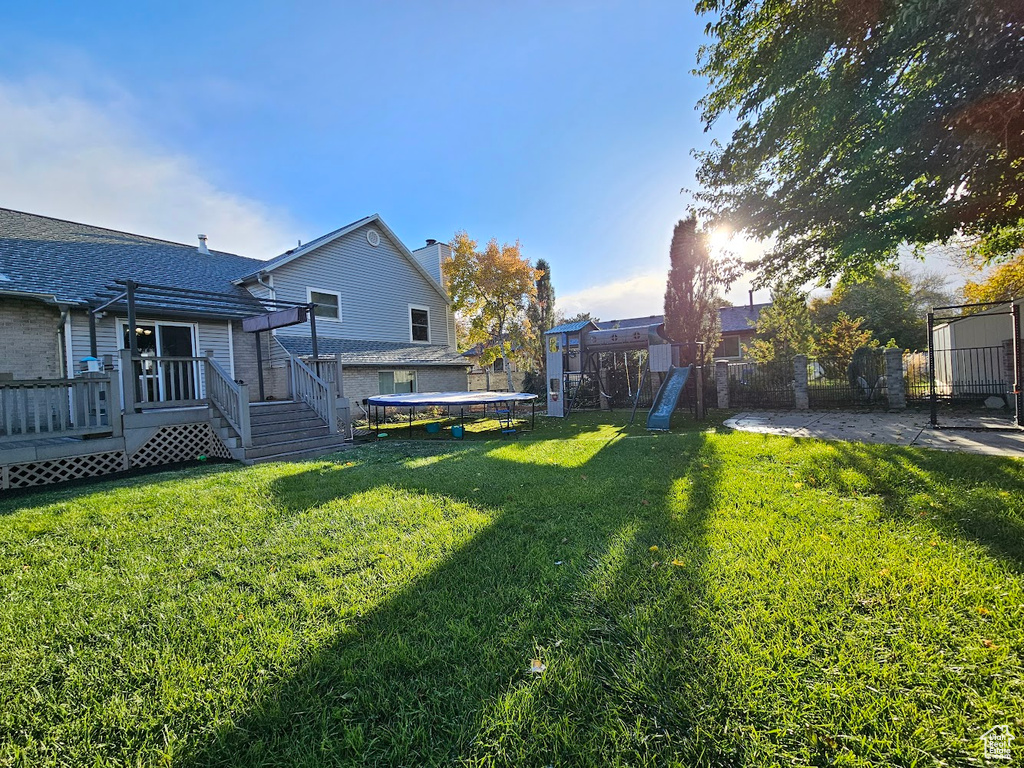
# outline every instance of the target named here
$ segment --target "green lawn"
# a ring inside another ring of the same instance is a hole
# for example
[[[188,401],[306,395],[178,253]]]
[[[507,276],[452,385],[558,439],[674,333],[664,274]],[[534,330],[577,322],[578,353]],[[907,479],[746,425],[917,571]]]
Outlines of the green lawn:
[[[553,765],[982,765],[980,736],[990,725],[1010,723],[1024,755],[1024,464],[1004,459],[733,433],[683,420],[673,435],[618,428],[620,413],[548,421],[520,441],[384,441],[320,461],[247,467],[213,465],[0,500],[0,765],[163,765]],[[547,666],[541,675],[528,671],[533,658]]]

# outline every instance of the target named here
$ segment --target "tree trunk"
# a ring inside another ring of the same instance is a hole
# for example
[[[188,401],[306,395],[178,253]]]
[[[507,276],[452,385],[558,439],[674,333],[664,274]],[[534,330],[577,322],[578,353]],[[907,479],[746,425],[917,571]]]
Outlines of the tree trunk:
[[[504,368],[506,374],[508,391],[511,392],[515,392],[513,382],[509,359],[506,354],[504,345],[503,343],[501,348]]]

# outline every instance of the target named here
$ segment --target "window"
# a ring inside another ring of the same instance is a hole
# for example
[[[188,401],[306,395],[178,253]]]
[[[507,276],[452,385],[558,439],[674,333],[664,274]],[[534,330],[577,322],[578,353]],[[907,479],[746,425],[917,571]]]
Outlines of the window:
[[[735,335],[730,337],[723,337],[718,347],[715,351],[715,357],[740,357],[740,338]]]
[[[494,360],[493,365],[493,372],[498,373],[504,372],[504,358],[499,357]]]
[[[340,294],[332,291],[307,289],[308,301],[316,304],[314,312],[316,318],[321,319],[337,321],[341,321],[341,307]]]
[[[410,326],[411,340],[415,342],[425,342],[429,343],[430,339],[429,322],[429,308],[410,305]]]
[[[415,371],[379,371],[379,394],[384,395],[392,394],[411,393],[416,392],[416,376]]]

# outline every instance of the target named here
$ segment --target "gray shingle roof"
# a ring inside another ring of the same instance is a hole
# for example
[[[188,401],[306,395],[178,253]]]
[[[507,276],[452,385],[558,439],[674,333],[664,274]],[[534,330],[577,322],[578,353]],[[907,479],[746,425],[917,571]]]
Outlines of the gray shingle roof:
[[[721,324],[722,333],[736,333],[746,331],[752,331],[756,325],[761,310],[769,306],[771,302],[758,304],[729,307],[723,307],[719,309]]]
[[[643,327],[660,324],[664,322],[664,315],[654,315],[649,317],[631,318],[598,322],[597,324],[600,329]]]
[[[464,368],[469,365],[468,361],[447,346],[377,341],[318,338],[318,353],[322,356],[339,356],[343,366],[456,366]],[[312,342],[309,337],[277,336],[278,341],[291,353],[297,355],[312,355]]]
[[[185,245],[109,229],[0,208],[0,272],[10,279],[0,283],[0,291],[54,296],[59,303],[83,304],[100,293],[116,279],[129,279],[147,283],[231,294],[250,299],[251,295],[243,289],[232,284],[231,280],[258,268],[262,261],[217,251],[201,254],[195,245]]]

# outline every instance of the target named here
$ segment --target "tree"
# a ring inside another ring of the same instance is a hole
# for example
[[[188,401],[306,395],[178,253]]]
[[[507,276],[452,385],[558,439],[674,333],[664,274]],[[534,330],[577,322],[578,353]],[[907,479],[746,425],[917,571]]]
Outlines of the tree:
[[[771,304],[760,311],[755,329],[755,336],[751,344],[744,345],[745,353],[757,362],[788,361],[798,354],[809,354],[813,348],[814,329],[807,304],[806,296],[790,284],[778,284],[772,289]]]
[[[535,341],[532,347],[532,354],[534,370],[544,371],[545,360],[544,333],[554,327],[556,314],[554,289],[551,283],[550,272],[550,266],[546,260],[540,258],[535,265],[539,276],[535,282],[536,297],[530,304],[528,310],[528,317],[536,335]]]
[[[600,319],[589,312],[579,312],[571,316],[558,315],[555,322],[555,325],[569,324],[589,320],[595,323],[600,322]]]
[[[1007,301],[1024,297],[1024,252],[1012,260],[995,268],[985,277],[979,281],[967,281],[963,289],[964,300],[968,303],[993,302]],[[968,313],[972,310],[964,309]]]
[[[1002,257],[1024,246],[1024,3],[1007,0],[698,0],[697,11],[712,17],[707,30],[713,41],[701,49],[697,73],[709,78],[709,91],[699,104],[707,130],[729,115],[738,123],[729,140],[699,155],[697,200],[704,215],[773,244],[756,265],[762,282],[770,284],[779,279],[828,281],[840,275],[869,275],[877,266],[894,264],[901,243],[919,247],[960,237],[972,240],[975,250],[990,259]]]
[[[845,312],[840,312],[837,318],[828,329],[820,329],[813,346],[814,355],[823,363],[827,378],[838,378],[845,373],[849,364],[853,358],[856,350],[865,347],[877,347],[878,343],[873,337],[872,331],[862,328],[864,318],[851,319]]]
[[[711,257],[705,233],[698,231],[696,218],[691,216],[676,223],[670,246],[670,262],[665,299],[665,323],[667,336],[674,341],[686,343],[703,342],[706,356],[712,355],[720,340],[719,305],[719,289],[727,289],[739,273],[738,261],[730,259],[716,260]]]
[[[828,298],[811,301],[812,320],[821,328],[830,328],[843,313],[852,318],[864,318],[867,329],[874,332],[874,337],[881,343],[893,338],[898,346],[905,349],[922,349],[927,341],[925,316],[931,307],[950,304],[954,298],[945,291],[942,278],[925,272],[902,275],[891,271],[877,270],[864,280],[847,279],[841,280]]]
[[[534,336],[527,312],[529,305],[536,297],[536,282],[540,275],[521,254],[521,243],[499,245],[496,239],[491,239],[482,252],[477,250],[477,241],[471,239],[465,231],[459,231],[451,242],[452,258],[443,263],[444,278],[456,312],[462,315],[468,325],[468,344],[484,344],[481,362],[486,365],[499,356],[503,359],[509,392],[514,390],[509,359],[513,350],[525,347]]]

